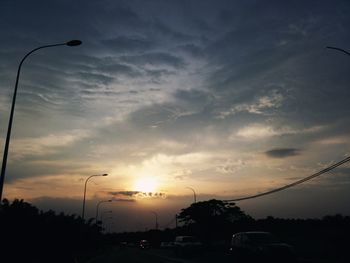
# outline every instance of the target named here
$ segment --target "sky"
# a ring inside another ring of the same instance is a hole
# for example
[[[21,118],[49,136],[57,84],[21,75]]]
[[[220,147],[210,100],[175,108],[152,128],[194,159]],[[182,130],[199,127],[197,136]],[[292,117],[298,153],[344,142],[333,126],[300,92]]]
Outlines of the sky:
[[[112,199],[116,202],[102,204],[99,212],[109,220],[108,229],[115,231],[145,230],[154,227],[154,211],[158,214],[159,226],[173,226],[175,214],[193,202],[192,188],[196,191],[198,201],[244,197],[276,188],[307,176],[350,155],[350,73],[350,57],[339,51],[325,48],[332,45],[350,51],[350,4],[348,0],[324,1],[181,0],[75,1],[62,0],[40,1],[0,0],[0,146],[3,150],[18,64],[25,54],[36,47],[79,39],[84,43],[76,47],[61,46],[39,50],[28,57],[22,66],[3,195],[10,200],[17,198],[31,202],[40,208],[77,214],[81,214],[84,183],[88,176],[108,173],[106,177],[93,177],[87,183],[86,217],[94,217],[97,201]],[[268,216],[292,218],[318,217],[338,213],[350,215],[350,165],[346,164],[331,172],[297,187],[272,195],[236,203],[247,213],[256,218]],[[112,219],[106,216],[108,210],[113,210]]]

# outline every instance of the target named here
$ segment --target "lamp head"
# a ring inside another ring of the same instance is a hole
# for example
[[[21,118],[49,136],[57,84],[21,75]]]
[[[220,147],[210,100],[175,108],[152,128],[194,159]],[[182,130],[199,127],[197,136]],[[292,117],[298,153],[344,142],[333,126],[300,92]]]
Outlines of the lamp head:
[[[70,46],[77,46],[82,44],[82,41],[78,40],[71,40],[65,43],[67,44],[65,45]]]
[[[102,176],[108,176],[108,174],[102,174]]]

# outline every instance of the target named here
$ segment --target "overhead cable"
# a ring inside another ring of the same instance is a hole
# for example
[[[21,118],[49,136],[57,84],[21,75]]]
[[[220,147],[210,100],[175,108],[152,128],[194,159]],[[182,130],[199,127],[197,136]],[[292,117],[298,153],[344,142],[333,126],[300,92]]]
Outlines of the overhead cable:
[[[296,181],[290,184],[285,185],[285,186],[261,193],[249,196],[233,199],[228,200],[224,200],[222,201],[229,202],[234,202],[252,199],[275,193],[295,186],[310,180],[319,176],[334,169],[339,166],[344,164],[345,163],[350,161],[350,156],[318,172],[302,179]]]

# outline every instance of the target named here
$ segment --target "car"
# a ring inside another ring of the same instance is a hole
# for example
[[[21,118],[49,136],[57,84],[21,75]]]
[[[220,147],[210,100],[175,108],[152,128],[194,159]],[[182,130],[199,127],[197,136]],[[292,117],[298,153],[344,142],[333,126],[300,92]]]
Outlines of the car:
[[[295,262],[296,259],[293,247],[291,245],[284,243],[280,241],[272,234],[268,232],[253,231],[249,232],[240,232],[233,235],[232,237],[229,254],[239,260],[245,261],[249,260],[253,260],[257,262],[261,261],[274,262]]]
[[[147,240],[141,240],[139,244],[139,247],[142,249],[148,249],[152,246],[150,246],[150,242]]]
[[[202,243],[194,236],[176,236],[175,239],[174,243],[175,253],[178,255],[191,254],[196,252],[202,247]]]
[[[174,242],[169,242],[163,241],[162,243],[161,241],[160,248],[173,248],[174,246]]]
[[[118,244],[122,247],[125,247],[129,244],[125,241],[122,241]]]

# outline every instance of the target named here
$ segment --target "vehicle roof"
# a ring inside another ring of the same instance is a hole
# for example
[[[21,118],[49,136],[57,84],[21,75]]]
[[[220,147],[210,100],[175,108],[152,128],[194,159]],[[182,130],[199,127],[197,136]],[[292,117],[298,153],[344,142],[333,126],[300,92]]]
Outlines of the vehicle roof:
[[[234,235],[239,234],[249,234],[247,235],[252,234],[272,234],[270,232],[258,231],[248,231],[246,232],[239,232],[234,234]]]

